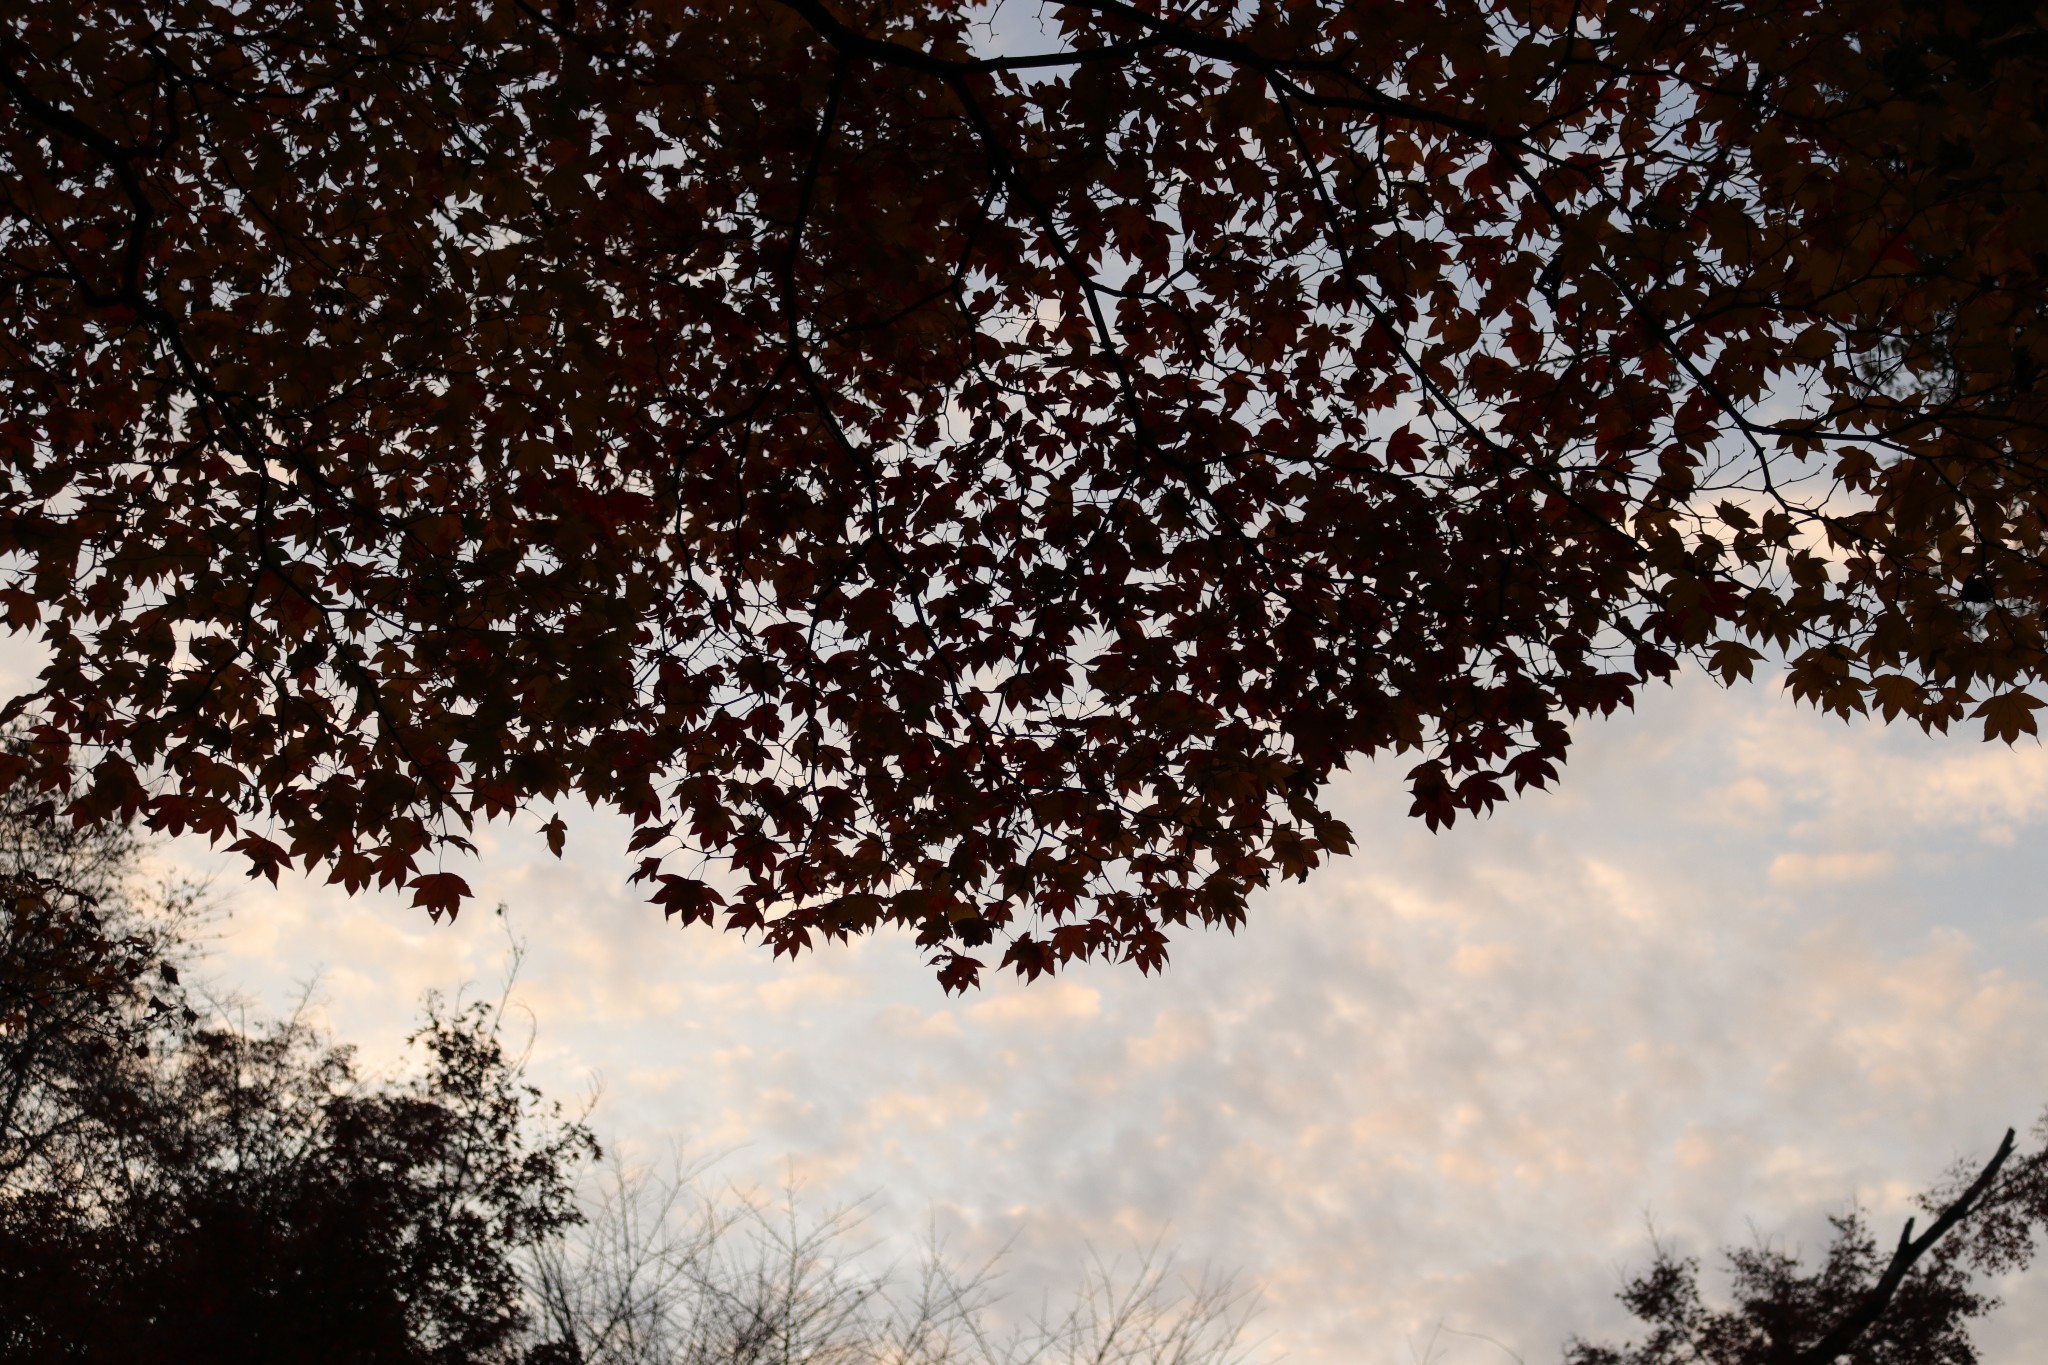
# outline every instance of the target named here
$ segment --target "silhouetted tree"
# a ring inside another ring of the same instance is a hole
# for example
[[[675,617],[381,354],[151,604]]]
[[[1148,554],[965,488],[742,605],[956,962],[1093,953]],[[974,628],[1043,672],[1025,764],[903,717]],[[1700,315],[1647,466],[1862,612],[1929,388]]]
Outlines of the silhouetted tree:
[[[1700,1289],[1700,1262],[1660,1246],[1649,1268],[1626,1284],[1620,1298],[1648,1330],[1641,1340],[1620,1346],[1573,1341],[1566,1351],[1566,1365],[1881,1365],[1974,1365],[1978,1358],[1969,1327],[1999,1305],[1984,1281],[1990,1276],[2026,1267],[2048,1222],[2048,1147],[2016,1158],[2010,1132],[1996,1154],[1979,1172],[1961,1172],[1921,1202],[1933,1219],[1918,1235],[1910,1219],[1889,1256],[1882,1251],[1860,1210],[1832,1219],[1834,1237],[1817,1266],[1765,1245],[1726,1252],[1731,1278],[1729,1303],[1714,1307]],[[2048,1140],[2048,1119],[2038,1133]]]
[[[193,895],[189,888],[168,888],[142,906],[130,899],[129,883],[138,846],[132,832],[116,826],[76,826],[55,817],[51,804],[19,789],[0,794],[0,1189],[14,1181],[28,1164],[67,1161],[62,1141],[82,1123],[89,1093],[106,1090],[116,1074],[133,1067],[173,1010],[190,1023],[179,988],[179,934]]]
[[[496,1006],[430,1004],[413,1042],[425,1064],[407,1080],[367,1083],[346,1047],[335,1046],[301,1017],[249,1028],[200,1019],[177,995],[178,920],[128,895],[136,845],[121,831],[73,832],[54,822],[48,807],[20,801],[0,807],[0,942],[5,944],[0,1131],[0,1357],[10,1361],[480,1362],[516,1359],[526,1300],[514,1256],[576,1217],[570,1173],[594,1144],[588,1132],[543,1103],[503,1044]]]

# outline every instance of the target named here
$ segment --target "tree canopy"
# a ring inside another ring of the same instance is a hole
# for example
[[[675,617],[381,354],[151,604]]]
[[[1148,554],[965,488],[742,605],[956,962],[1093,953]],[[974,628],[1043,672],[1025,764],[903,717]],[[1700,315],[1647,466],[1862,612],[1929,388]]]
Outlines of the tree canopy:
[[[1610,712],[1692,656],[1730,682],[1781,656],[1796,694],[1834,711],[2032,733],[2043,671],[2048,39],[2018,0],[1674,0],[1612,8],[1596,0],[1070,0],[1033,29],[1019,10],[961,0],[260,0],[22,0],[0,22],[0,612],[48,652],[37,686],[12,701],[36,737],[3,776],[65,794],[74,818],[132,817],[225,840],[271,876],[294,861],[351,888],[402,885],[438,914],[469,894],[439,860],[475,822],[581,797],[630,817],[639,876],[668,913],[756,932],[779,952],[892,924],[911,928],[954,988],[995,960],[1031,976],[1089,954],[1157,965],[1171,925],[1237,923],[1252,892],[1351,845],[1321,794],[1352,757],[1403,754],[1417,814],[1436,826],[1556,778],[1573,717]]]

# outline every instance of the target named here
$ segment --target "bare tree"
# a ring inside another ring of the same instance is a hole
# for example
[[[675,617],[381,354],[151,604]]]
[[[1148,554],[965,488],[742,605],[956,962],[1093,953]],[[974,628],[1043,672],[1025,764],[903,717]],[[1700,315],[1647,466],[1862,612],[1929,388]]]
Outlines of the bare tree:
[[[1096,1257],[1066,1316],[1051,1324],[1033,1358],[1033,1365],[1241,1365],[1251,1351],[1246,1332],[1257,1306],[1256,1295],[1233,1275],[1206,1267],[1185,1275],[1157,1242],[1139,1252],[1129,1270]]]
[[[1256,1297],[1234,1277],[1205,1272],[1188,1276],[1156,1245],[1142,1250],[1130,1266],[1097,1258],[1065,1307],[1048,1303],[1021,1325],[1004,1319],[996,1258],[962,1266],[933,1237],[912,1274],[876,1267],[858,1239],[861,1222],[857,1206],[807,1221],[790,1193],[773,1202],[742,1195],[707,1196],[685,1172],[664,1180],[614,1161],[604,1167],[585,1204],[585,1220],[536,1250],[529,1261],[534,1320],[545,1338],[529,1358],[578,1365],[1241,1365]]]

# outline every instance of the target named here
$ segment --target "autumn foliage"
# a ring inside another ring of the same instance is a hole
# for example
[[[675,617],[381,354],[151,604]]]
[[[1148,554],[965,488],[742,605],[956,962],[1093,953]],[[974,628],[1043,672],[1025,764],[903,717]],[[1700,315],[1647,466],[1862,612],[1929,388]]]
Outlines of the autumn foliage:
[[[38,728],[10,779],[65,790],[76,818],[127,815],[228,841],[271,877],[291,862],[453,913],[468,890],[439,860],[475,822],[581,797],[629,815],[640,876],[667,913],[756,932],[779,952],[893,923],[914,930],[949,986],[975,980],[984,945],[1030,976],[1087,954],[1157,965],[1171,925],[1237,922],[1252,891],[1350,846],[1320,793],[1354,755],[1405,754],[1417,813],[1435,826],[1556,778],[1572,717],[1611,711],[1691,657],[1730,681],[1783,656],[1796,693],[1832,710],[2028,734],[2043,673],[2048,39],[2026,3],[1364,0],[1076,0],[1029,17],[965,0],[255,0],[19,0],[0,22],[0,612],[48,651],[38,685],[11,708]]]

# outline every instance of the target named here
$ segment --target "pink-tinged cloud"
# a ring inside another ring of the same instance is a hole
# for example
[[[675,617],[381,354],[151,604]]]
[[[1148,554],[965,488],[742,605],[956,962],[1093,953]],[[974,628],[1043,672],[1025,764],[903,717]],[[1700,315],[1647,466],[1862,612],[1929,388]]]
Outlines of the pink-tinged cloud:
[[[1189,935],[1161,979],[1096,965],[1051,982],[944,998],[901,939],[824,950],[791,966],[720,933],[674,930],[626,890],[619,829],[572,813],[568,859],[556,863],[529,826],[491,831],[465,875],[487,903],[502,898],[530,948],[517,994],[537,1022],[536,1073],[566,1096],[601,1078],[598,1123],[644,1153],[686,1142],[727,1178],[774,1183],[793,1173],[820,1206],[872,1194],[874,1231],[913,1240],[931,1220],[969,1256],[1007,1242],[1023,1297],[1074,1278],[1087,1258],[1163,1234],[1189,1258],[1245,1267],[1265,1288],[1267,1350],[1310,1362],[1499,1362],[1502,1342],[1536,1365],[1572,1330],[1601,1334],[1623,1325],[1611,1297],[1623,1267],[1643,1261],[1649,1218],[1668,1241],[1697,1251],[1762,1232],[1816,1247],[1827,1214],[1860,1197],[1887,1221],[1905,1216],[1912,1193],[2048,1104],[2048,754],[1822,720],[1763,687],[1728,693],[1692,677],[1632,715],[1585,727],[1562,789],[1434,837],[1403,817],[1397,772],[1368,769],[1341,795],[1360,853],[1265,898],[1241,935]],[[338,1029],[391,1057],[422,990],[495,987],[504,931],[487,913],[436,927],[392,898],[353,901],[289,878],[283,889],[243,888],[216,957],[217,975],[279,1003],[319,968],[322,1005]],[[2040,1279],[1996,1320],[1989,1365],[2020,1365],[2048,1325]],[[211,866],[204,846],[178,845],[171,861]]]

